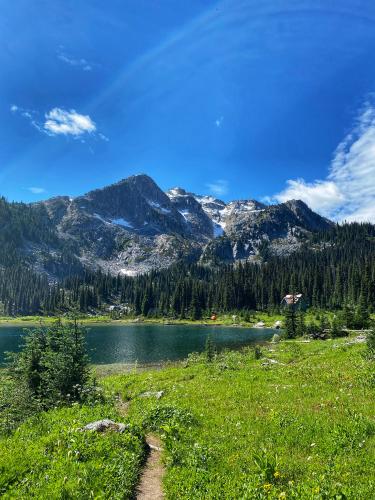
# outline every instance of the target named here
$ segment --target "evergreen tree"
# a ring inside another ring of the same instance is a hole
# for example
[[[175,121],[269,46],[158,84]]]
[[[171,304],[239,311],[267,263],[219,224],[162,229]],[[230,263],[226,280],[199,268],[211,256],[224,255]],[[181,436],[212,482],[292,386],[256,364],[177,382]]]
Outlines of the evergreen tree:
[[[344,307],[343,314],[343,318],[347,329],[351,329],[355,328],[356,324],[355,323],[355,317],[353,309],[350,305],[346,303]]]
[[[214,360],[216,354],[215,349],[215,347],[210,335],[208,335],[206,340],[205,349],[205,353],[207,362],[210,363]]]
[[[285,334],[286,338],[291,339],[296,337],[297,335],[297,317],[294,303],[286,306],[284,317]]]
[[[198,320],[202,318],[202,312],[197,287],[194,287],[192,291],[192,296],[190,308],[191,315],[191,319],[194,320]]]
[[[85,331],[75,322],[65,326],[59,322],[47,328],[42,327],[28,331],[21,352],[10,355],[9,363],[9,373],[11,377],[18,385],[26,387],[32,399],[40,402],[43,408],[48,408],[63,402],[81,401],[90,378],[89,359],[86,352]]]
[[[364,329],[368,328],[370,321],[370,316],[367,303],[367,298],[364,291],[362,291],[357,308],[356,307],[354,323],[355,323],[355,328],[360,329]]]
[[[248,262],[240,265],[223,265],[212,267],[181,262],[168,268],[133,277],[108,275],[102,272],[84,271],[68,260],[74,252],[67,242],[61,250],[61,263],[46,255],[46,266],[57,277],[59,265],[64,265],[64,275],[69,268],[68,276],[60,281],[49,282],[47,276],[38,274],[31,270],[21,253],[22,242],[49,242],[56,249],[61,244],[55,234],[50,232],[47,222],[41,222],[34,211],[24,204],[10,204],[0,198],[0,302],[3,313],[7,315],[46,314],[58,314],[77,308],[83,312],[105,308],[107,304],[127,304],[136,314],[200,318],[205,311],[215,310],[221,313],[230,313],[248,309],[257,310],[277,311],[282,297],[293,289],[300,290],[310,306],[338,311],[344,308],[344,324],[350,329],[367,328],[369,323],[369,311],[375,311],[375,226],[368,224],[344,224],[306,237],[305,243],[300,250],[283,257],[268,254],[266,263],[261,264]],[[48,221],[48,214],[44,214],[44,221]]]
[[[344,336],[344,334],[342,322],[339,317],[338,315],[334,315],[334,316],[331,323],[331,336],[334,338],[340,337]]]
[[[299,337],[303,336],[306,332],[305,315],[302,311],[300,311],[297,313],[296,320],[296,336]]]

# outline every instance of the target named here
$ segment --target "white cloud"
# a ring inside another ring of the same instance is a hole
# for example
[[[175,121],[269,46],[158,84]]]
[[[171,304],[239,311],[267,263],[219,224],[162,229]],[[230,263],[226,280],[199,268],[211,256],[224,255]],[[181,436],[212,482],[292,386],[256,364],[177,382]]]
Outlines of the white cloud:
[[[27,188],[31,193],[36,194],[40,194],[46,192],[46,190],[44,188],[40,187],[30,187],[28,188]]]
[[[329,216],[331,215],[333,210],[337,209],[343,202],[345,198],[335,183],[327,180],[323,181],[316,181],[312,183],[307,183],[302,179],[295,180],[287,180],[287,187],[282,192],[275,195],[276,201],[283,202],[293,199],[301,199],[307,203],[310,208],[323,214]]]
[[[98,131],[95,123],[89,115],[85,115],[78,113],[75,109],[67,110],[56,107],[45,113],[42,119],[41,113],[35,110],[25,109],[14,104],[10,106],[10,110],[13,114],[17,114],[29,120],[30,122],[37,130],[50,136],[59,136],[57,135],[71,136],[75,139],[79,138],[81,142],[85,142],[82,137],[87,134],[103,141],[108,142],[109,138],[102,133]]]
[[[207,183],[206,185],[212,194],[219,196],[225,195],[228,191],[228,182],[225,180],[220,179],[212,183]]]
[[[96,131],[96,125],[88,115],[84,115],[77,113],[74,109],[67,111],[60,108],[54,108],[45,115],[46,120],[43,126],[46,132],[50,135],[67,135],[80,136],[86,133],[92,133]]]
[[[326,179],[308,183],[301,179],[287,181],[287,185],[284,190],[273,197],[274,200],[282,202],[292,198],[302,199],[313,209],[324,215],[339,221],[366,221],[375,222],[375,105],[368,102],[361,111],[352,130],[337,147]]]

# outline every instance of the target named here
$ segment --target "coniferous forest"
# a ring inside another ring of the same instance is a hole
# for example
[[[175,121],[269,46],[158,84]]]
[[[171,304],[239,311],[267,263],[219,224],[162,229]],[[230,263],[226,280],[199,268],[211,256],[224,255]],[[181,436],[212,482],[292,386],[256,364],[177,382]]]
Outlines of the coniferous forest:
[[[354,223],[335,226],[333,230],[316,233],[307,240],[299,251],[284,257],[270,255],[265,244],[258,260],[234,265],[211,267],[195,264],[180,263],[165,270],[155,271],[135,277],[113,276],[98,272],[76,272],[74,265],[69,276],[54,283],[49,282],[46,276],[30,269],[26,263],[17,258],[17,254],[12,245],[15,235],[8,239],[8,245],[1,251],[0,290],[1,312],[6,315],[41,314],[60,314],[73,309],[93,313],[107,308],[109,304],[122,304],[127,306],[127,311],[134,315],[175,317],[198,319],[212,311],[223,312],[246,310],[278,310],[283,295],[296,291],[302,293],[309,307],[333,310],[341,309],[345,306],[360,304],[371,311],[375,309],[375,225]],[[45,229],[36,227],[33,234],[33,238],[38,238],[38,232]]]

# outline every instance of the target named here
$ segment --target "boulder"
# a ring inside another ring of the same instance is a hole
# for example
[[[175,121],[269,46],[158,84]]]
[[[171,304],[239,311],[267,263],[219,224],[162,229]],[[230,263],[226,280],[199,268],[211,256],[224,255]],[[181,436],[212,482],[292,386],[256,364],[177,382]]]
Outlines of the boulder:
[[[254,325],[254,328],[263,328],[265,327],[265,323],[262,321],[260,321]]]
[[[109,430],[122,433],[123,432],[130,427],[129,424],[117,423],[111,420],[107,419],[103,419],[88,424],[81,429],[83,431],[87,431],[104,432]]]
[[[154,397],[157,399],[162,399],[160,398],[164,395],[164,391],[148,391],[139,395],[139,397],[146,398],[150,397]]]

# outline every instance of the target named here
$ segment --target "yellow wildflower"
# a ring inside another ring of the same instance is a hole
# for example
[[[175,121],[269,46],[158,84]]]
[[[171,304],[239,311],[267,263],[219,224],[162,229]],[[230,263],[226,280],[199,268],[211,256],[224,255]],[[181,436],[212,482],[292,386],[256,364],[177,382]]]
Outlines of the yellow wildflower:
[[[275,471],[274,476],[277,480],[279,477],[280,479],[281,475],[279,471]]]
[[[282,500],[286,499],[286,491],[285,493],[284,491],[280,493],[278,498],[280,499],[278,500]]]
[[[270,491],[270,490],[272,486],[270,483],[267,483],[263,485],[263,487],[266,492]]]

